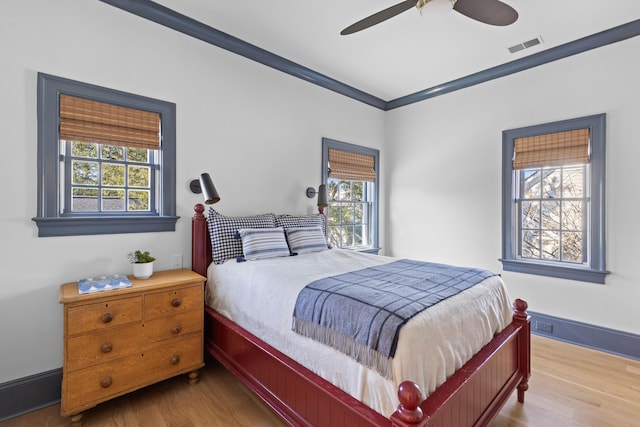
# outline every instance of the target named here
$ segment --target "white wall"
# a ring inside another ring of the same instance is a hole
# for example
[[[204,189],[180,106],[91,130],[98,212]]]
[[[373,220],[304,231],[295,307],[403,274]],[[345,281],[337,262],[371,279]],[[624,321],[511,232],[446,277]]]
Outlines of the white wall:
[[[393,255],[484,267],[502,273],[513,297],[527,299],[531,311],[640,334],[640,273],[637,262],[640,225],[637,212],[640,203],[636,173],[640,154],[640,103],[638,99],[640,92],[640,37],[631,39],[496,80],[387,112],[387,135],[388,140],[386,186],[389,196],[387,208],[387,252]],[[499,259],[501,252],[501,134],[503,130],[579,117],[599,113],[607,113],[606,212],[606,246],[607,267],[611,272],[604,285],[591,284],[502,271]]]
[[[0,383],[62,366],[62,307],[58,302],[58,285],[92,275],[131,271],[125,254],[134,248],[148,249],[158,258],[157,269],[170,269],[171,254],[183,254],[185,268],[190,266],[190,225],[193,206],[202,199],[188,191],[187,183],[201,172],[209,172],[223,200],[214,207],[226,215],[271,212],[308,213],[315,211],[314,201],[304,195],[305,188],[320,184],[321,137],[383,149],[383,112],[248,60],[97,1],[33,0],[0,4],[0,114],[2,118],[3,156],[0,179],[3,184],[0,223]],[[37,226],[31,219],[36,213],[36,72],[46,73],[177,103],[177,212],[181,216],[175,232],[93,236],[37,238]]]

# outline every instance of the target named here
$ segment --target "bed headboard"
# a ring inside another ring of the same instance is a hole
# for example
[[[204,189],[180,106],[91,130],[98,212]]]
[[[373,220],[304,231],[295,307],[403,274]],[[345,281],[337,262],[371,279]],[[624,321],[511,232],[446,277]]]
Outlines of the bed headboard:
[[[207,277],[207,270],[213,259],[212,246],[205,211],[205,206],[197,203],[194,207],[194,214],[192,218],[192,270],[202,276]],[[292,224],[285,226],[294,228],[302,226],[320,225],[326,237],[326,228],[327,230],[326,217],[322,214],[300,215],[292,215],[285,214],[276,216],[285,224]],[[247,217],[224,217],[230,220],[240,220],[248,218],[253,221],[253,216]],[[315,224],[319,215],[321,218],[322,224]],[[257,215],[259,216],[270,215],[274,220],[278,219],[272,214]]]
[[[205,218],[204,212],[205,208],[203,204],[196,204],[194,207],[194,214],[192,220],[192,270],[197,273],[207,278],[207,269],[212,260],[212,256],[211,243],[208,230],[206,216]]]

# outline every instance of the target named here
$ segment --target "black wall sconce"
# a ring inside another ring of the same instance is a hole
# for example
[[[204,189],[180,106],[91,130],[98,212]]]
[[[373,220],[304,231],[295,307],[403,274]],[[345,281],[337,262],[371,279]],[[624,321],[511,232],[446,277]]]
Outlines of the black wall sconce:
[[[203,193],[204,203],[207,204],[212,204],[216,203],[221,200],[209,174],[207,173],[201,174],[199,179],[195,179],[190,182],[189,186],[191,191],[196,194]]]
[[[317,190],[311,186],[306,189],[306,196],[309,198],[313,198],[317,195],[318,197],[317,202],[318,210],[320,214],[324,214],[324,208],[328,206],[327,192],[325,184],[321,184]]]

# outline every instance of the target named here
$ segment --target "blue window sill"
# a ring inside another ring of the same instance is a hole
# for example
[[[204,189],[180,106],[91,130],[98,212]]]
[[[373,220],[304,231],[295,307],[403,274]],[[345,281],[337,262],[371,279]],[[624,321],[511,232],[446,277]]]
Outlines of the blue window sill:
[[[611,272],[605,271],[594,270],[582,267],[563,266],[530,262],[526,261],[507,259],[500,259],[503,265],[503,270],[522,273],[546,276],[579,281],[601,284],[605,284],[605,277]]]
[[[38,225],[38,237],[68,236],[83,235],[113,234],[132,233],[152,232],[175,231],[175,224],[180,216],[155,216],[151,217],[147,216],[130,216],[126,217],[85,217],[79,218],[57,217],[53,218],[41,217],[31,218]]]

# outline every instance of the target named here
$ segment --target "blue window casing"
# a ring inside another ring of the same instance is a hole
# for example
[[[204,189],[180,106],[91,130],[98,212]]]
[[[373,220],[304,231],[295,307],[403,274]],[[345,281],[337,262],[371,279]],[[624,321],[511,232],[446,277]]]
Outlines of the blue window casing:
[[[333,149],[352,152],[374,157],[374,169],[377,175],[373,185],[372,210],[370,223],[371,243],[369,247],[357,249],[360,251],[377,254],[379,251],[379,184],[380,177],[379,156],[379,150],[348,143],[326,138],[322,138],[322,182],[327,185],[329,178],[329,149]]]
[[[502,258],[503,270],[568,279],[593,283],[604,284],[607,273],[605,263],[605,162],[606,114],[589,116],[527,127],[503,131],[502,179]],[[519,240],[516,205],[514,201],[514,189],[515,183],[513,166],[514,142],[516,138],[575,130],[589,128],[590,132],[590,165],[589,188],[590,186],[588,261],[585,266],[561,262],[549,262],[518,258],[518,244]]]
[[[176,212],[176,106],[172,103],[54,76],[38,72],[37,83],[37,120],[38,124],[37,179],[37,213],[33,220],[37,223],[39,237],[174,231],[178,217]],[[59,94],[64,94],[158,113],[161,117],[162,148],[158,150],[160,169],[160,178],[156,190],[158,211],[156,215],[94,215],[62,216],[60,191],[65,191],[60,181],[59,152]]]

